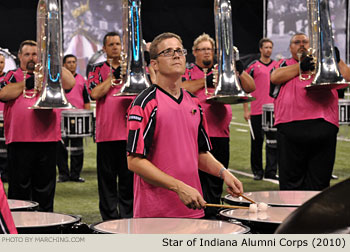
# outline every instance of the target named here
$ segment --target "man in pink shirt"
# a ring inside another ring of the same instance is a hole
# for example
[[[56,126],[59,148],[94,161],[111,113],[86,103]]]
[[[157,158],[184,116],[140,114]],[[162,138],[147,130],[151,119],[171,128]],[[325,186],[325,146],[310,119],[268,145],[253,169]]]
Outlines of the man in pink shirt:
[[[312,82],[313,78],[303,82],[299,78],[299,65],[297,53],[304,53],[310,47],[308,37],[302,33],[297,33],[290,39],[290,50],[292,58],[279,61],[276,65],[276,69],[271,74],[271,80],[274,96],[277,97],[274,102],[275,124],[278,129],[277,133],[278,155],[278,163],[280,178],[280,190],[322,190],[329,186],[335,158],[338,127],[338,95],[336,90],[307,91],[304,87]],[[300,68],[303,75],[308,72],[314,70],[315,65],[311,57],[305,56],[300,63]],[[347,79],[349,74],[349,69],[342,63],[338,65],[344,78]]]
[[[229,164],[229,159],[230,135],[229,128],[232,117],[231,105],[219,103],[208,103],[206,99],[216,91],[213,82],[214,53],[215,41],[207,34],[204,33],[196,38],[193,44],[192,52],[195,57],[195,63],[190,66],[186,71],[183,77],[184,80],[181,86],[198,97],[207,120],[208,126],[208,133],[212,146],[211,154],[227,168]],[[208,202],[220,204],[223,187],[223,180],[215,176],[199,170],[199,173],[204,199]],[[248,74],[243,71],[243,64],[238,60],[236,63],[240,77],[241,82],[243,89],[247,92],[253,91],[254,81]],[[205,211],[206,218],[210,218],[215,219],[217,214],[218,209],[208,208]],[[210,94],[206,94],[205,85],[206,80],[208,93]]]
[[[157,84],[152,86],[144,91],[134,100],[128,113],[128,168],[135,173],[134,180],[134,217],[164,217],[199,218],[203,217],[206,201],[203,199],[201,185],[199,180],[198,169],[220,178],[227,184],[229,193],[235,196],[244,191],[241,182],[235,177],[209,152],[211,148],[210,141],[207,133],[206,118],[202,110],[199,100],[181,87],[183,75],[185,71],[186,51],[183,47],[181,38],[177,35],[172,33],[164,33],[159,35],[153,40],[150,49],[151,64],[156,73]]]
[[[243,104],[245,120],[251,120],[251,124],[253,130],[254,140],[251,136],[251,147],[250,158],[251,168],[254,175],[254,180],[261,180],[263,177],[273,179],[278,179],[276,175],[277,171],[277,150],[266,143],[266,160],[265,173],[263,169],[263,164],[262,151],[264,140],[264,132],[262,128],[262,105],[269,103],[273,103],[273,98],[269,96],[270,78],[270,73],[276,62],[270,58],[272,53],[273,43],[269,38],[264,38],[259,41],[260,58],[250,63],[245,71],[251,75],[255,82],[256,90],[250,94],[257,99],[250,103],[250,109],[248,103]]]
[[[64,182],[68,181],[79,182],[85,182],[84,178],[80,178],[80,174],[83,168],[84,154],[83,143],[83,138],[79,137],[73,138],[63,137],[62,142],[58,142],[57,151],[57,163],[59,174],[58,182]],[[90,110],[90,99],[89,94],[87,90],[86,81],[82,75],[76,73],[77,65],[77,59],[75,55],[69,54],[64,56],[63,60],[63,64],[73,75],[76,81],[75,86],[70,90],[66,91],[66,97],[69,102],[77,109],[83,109]],[[68,166],[68,153],[67,148],[70,144],[70,172]]]
[[[22,42],[19,48],[18,57],[20,61],[20,67],[14,71],[10,71],[6,74],[5,79],[1,84],[0,96],[0,100],[6,102],[4,112],[5,139],[8,146],[9,174],[9,182],[8,197],[12,199],[31,200],[38,202],[40,211],[53,212],[56,178],[56,149],[57,141],[61,140],[60,119],[60,115],[56,109],[27,109],[33,106],[39,97],[40,91],[32,98],[24,97],[23,92],[34,94],[34,75],[33,71],[38,60],[38,50],[36,42],[31,40],[27,40]],[[75,81],[71,73],[67,69],[62,68],[61,78],[63,89],[67,90],[73,88]],[[27,71],[25,77],[23,71]]]
[[[120,65],[121,43],[120,35],[114,32],[110,32],[105,35],[103,42],[103,48],[107,56],[107,61],[94,65],[92,70],[89,74],[88,80],[91,91],[91,98],[96,100],[96,131],[97,153],[97,167],[99,198],[99,206],[101,215],[104,220],[124,218],[128,218],[132,217],[133,201],[133,176],[132,172],[128,170],[127,164],[126,143],[127,138],[126,121],[127,110],[135,96],[113,96],[121,90],[120,73],[121,69]],[[112,82],[118,84],[120,85],[112,85]],[[112,59],[112,65],[109,64]]]

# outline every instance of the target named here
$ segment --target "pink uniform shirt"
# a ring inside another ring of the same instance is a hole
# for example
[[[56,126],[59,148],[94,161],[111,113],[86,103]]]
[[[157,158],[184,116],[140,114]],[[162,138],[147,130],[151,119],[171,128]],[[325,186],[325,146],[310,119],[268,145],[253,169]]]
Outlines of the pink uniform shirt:
[[[303,81],[300,80],[298,75],[286,83],[281,85],[280,91],[274,102],[275,125],[282,123],[286,123],[296,121],[314,119],[323,119],[328,122],[333,124],[338,127],[338,95],[336,90],[323,90],[319,92],[308,91],[304,88],[313,80]],[[292,65],[298,63],[294,58],[285,60],[281,60],[276,64],[276,68]]]
[[[208,124],[208,132],[210,137],[230,137],[229,131],[229,127],[232,117],[232,110],[230,104],[214,103],[209,103],[205,100],[209,97],[205,93],[205,89],[203,88],[194,93],[198,98],[203,108]],[[187,80],[195,80],[203,78],[204,74],[201,68],[194,64],[192,68],[186,70],[184,77]],[[209,93],[214,93],[215,89],[211,87],[207,89]],[[206,74],[211,76],[212,72],[211,71]]]
[[[22,94],[15,99],[6,102],[4,112],[4,124],[6,144],[14,142],[47,142],[58,141],[61,139],[60,120],[60,113],[55,109],[45,110],[47,109],[27,109],[32,106],[33,106],[39,97],[39,93],[32,99],[24,98]],[[23,72],[19,67],[15,72],[11,71],[8,72],[5,78],[6,85],[12,85],[13,82],[19,82],[23,80]],[[34,90],[28,90],[31,92]]]
[[[255,60],[247,67],[246,72],[251,75],[255,82],[256,88],[257,89],[250,94],[257,100],[252,101],[250,104],[251,111],[251,115],[262,115],[262,105],[269,103],[273,103],[273,98],[269,96],[270,80],[270,73],[276,63],[275,61],[272,61],[267,65],[258,60]]]
[[[76,82],[74,86],[69,92],[65,94],[68,101],[74,106],[78,109],[84,109],[84,102],[83,95],[83,91],[86,85],[86,82],[83,76],[79,74],[76,74],[75,78]]]
[[[135,97],[136,96],[112,96],[119,92],[123,85],[119,85],[117,86],[111,87],[107,94],[103,97],[97,100],[96,101],[96,142],[126,140],[127,138],[126,120],[127,114],[127,110],[129,106]],[[91,90],[102,82],[107,79],[110,73],[110,67],[107,62],[103,62],[94,66],[92,70],[89,74],[88,80],[89,86]]]
[[[155,84],[140,94],[134,101],[128,114],[128,128],[129,134],[127,148],[129,154],[141,154],[162,171],[179,180],[195,188],[202,193],[198,172],[198,161],[199,151],[207,151],[211,148],[209,139],[206,132],[206,121],[201,109],[198,99],[192,96],[188,92],[181,90],[181,97],[177,100]],[[178,196],[175,192],[149,184],[139,176],[135,174],[134,179],[134,217],[168,217],[199,218],[204,215],[203,210],[192,210],[186,207],[180,200]]]

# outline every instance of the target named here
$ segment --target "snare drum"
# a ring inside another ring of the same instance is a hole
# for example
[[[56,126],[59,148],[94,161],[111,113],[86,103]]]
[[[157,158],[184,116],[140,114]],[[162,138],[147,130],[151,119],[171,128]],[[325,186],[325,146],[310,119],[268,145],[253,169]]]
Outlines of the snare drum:
[[[298,207],[302,205],[302,204],[310,199],[320,193],[320,191],[284,191],[267,191],[247,192],[243,194],[257,202],[264,202],[271,206],[282,207]],[[250,202],[241,197],[234,197],[228,194],[223,198],[224,202],[232,205],[245,206],[249,206]]]
[[[247,233],[251,230],[243,225],[232,223],[226,221],[216,220],[193,219],[177,218],[135,218],[131,219],[122,219],[106,221],[92,225],[91,228],[95,233],[126,234],[238,234]]]
[[[350,124],[350,100],[341,99],[340,98],[338,102],[339,114],[339,124],[341,125],[345,125]]]
[[[8,199],[8,204],[11,211],[33,211],[37,210],[39,205],[37,202],[31,201],[20,200]]]
[[[264,131],[277,131],[277,128],[274,127],[274,105],[273,103],[269,103],[267,104],[263,104],[262,109],[263,114],[262,115],[262,127]]]
[[[80,218],[75,216],[55,213],[47,212],[12,212],[13,219],[16,227],[19,234],[65,234],[74,233],[74,226],[80,222]]]
[[[92,136],[93,129],[92,122],[92,116],[93,112],[91,110],[77,109],[74,109],[70,110],[63,110],[61,113],[61,121],[62,137],[74,138],[78,138]]]
[[[293,212],[298,208],[292,207],[268,207],[267,211],[259,211],[256,213],[252,213],[247,209],[228,209],[220,211],[220,215],[223,220],[231,220],[238,221],[251,228],[252,233],[256,233],[267,234],[274,233],[277,228],[283,221],[285,219]]]

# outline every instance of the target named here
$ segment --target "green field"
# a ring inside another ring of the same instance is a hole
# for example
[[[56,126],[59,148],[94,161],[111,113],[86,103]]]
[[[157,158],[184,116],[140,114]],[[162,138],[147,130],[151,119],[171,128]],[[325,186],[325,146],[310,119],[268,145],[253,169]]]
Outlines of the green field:
[[[96,223],[101,221],[98,206],[97,176],[96,173],[96,146],[90,137],[86,141],[85,150],[84,167],[81,176],[87,181],[84,183],[76,183],[72,182],[58,183],[56,189],[54,211],[60,213],[78,215],[82,217],[82,221],[88,224]],[[242,104],[237,105],[233,105],[233,119],[231,125],[230,163],[229,168],[234,170],[251,173],[250,166],[250,139],[248,127],[243,117],[242,108]],[[337,183],[349,177],[350,172],[350,168],[348,151],[350,150],[350,142],[346,140],[350,139],[349,126],[341,126],[339,137],[345,140],[338,141],[337,152],[334,174],[340,177],[338,180],[331,180],[332,184]],[[255,181],[250,177],[235,175],[243,182],[245,191],[278,190],[278,185],[267,181]]]

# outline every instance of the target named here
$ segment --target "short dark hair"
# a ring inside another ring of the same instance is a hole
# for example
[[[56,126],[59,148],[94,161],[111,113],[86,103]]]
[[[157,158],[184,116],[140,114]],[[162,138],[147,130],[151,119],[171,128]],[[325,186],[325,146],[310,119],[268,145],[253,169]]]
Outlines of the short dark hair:
[[[74,55],[72,54],[68,54],[64,56],[63,60],[63,64],[66,63],[67,58],[71,58],[71,57],[75,58],[76,61],[77,59],[78,58]]]
[[[26,40],[22,42],[20,43],[22,44],[20,44],[18,53],[21,54],[22,52],[23,47],[26,45],[33,46],[37,46],[37,42],[36,42],[32,40]]]
[[[273,46],[273,41],[270,39],[265,37],[261,39],[260,38],[259,44],[259,48],[262,48],[264,43],[268,42],[272,44]]]
[[[177,38],[182,45],[182,41],[181,37],[176,34],[169,32],[165,32],[155,37],[152,42],[150,48],[149,52],[150,54],[150,58],[152,59],[156,59],[158,55],[158,46],[163,40],[171,38]]]
[[[109,37],[118,36],[121,40],[121,37],[119,33],[115,32],[109,32],[104,36],[103,41],[103,46],[107,45],[106,44],[107,37]]]
[[[307,37],[307,35],[306,34],[301,32],[298,32],[296,33],[292,36],[290,40],[290,44],[291,44],[294,37],[299,35],[303,35]]]

